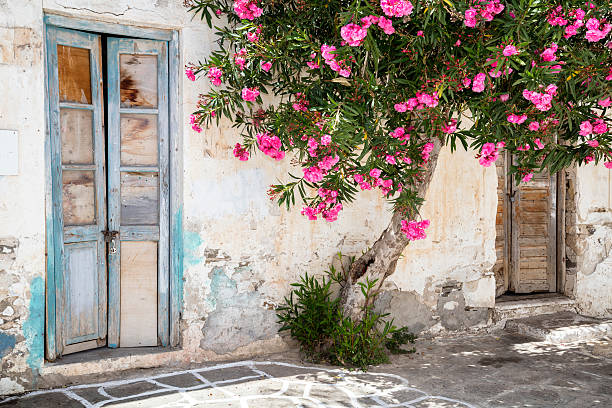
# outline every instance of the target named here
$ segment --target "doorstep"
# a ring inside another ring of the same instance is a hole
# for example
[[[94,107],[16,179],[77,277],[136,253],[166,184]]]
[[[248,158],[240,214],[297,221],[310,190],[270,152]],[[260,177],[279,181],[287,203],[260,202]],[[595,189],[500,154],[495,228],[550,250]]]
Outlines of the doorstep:
[[[517,319],[559,312],[576,312],[576,306],[575,301],[565,296],[558,294],[544,294],[540,295],[512,296],[514,297],[503,296],[497,300],[493,313],[493,321],[496,323],[512,319]]]
[[[601,340],[612,336],[612,320],[600,319],[578,315],[577,313],[566,311],[508,320],[505,326],[506,331],[517,333],[526,336],[532,337],[545,342],[558,344],[582,341]]]
[[[112,371],[118,371],[132,369],[143,369],[176,364],[184,355],[183,350],[157,347],[147,347],[145,348],[118,348],[116,349],[104,348],[80,352],[62,357],[53,362],[45,362],[41,371],[41,376],[48,376],[59,375],[68,377],[90,375],[103,374]]]

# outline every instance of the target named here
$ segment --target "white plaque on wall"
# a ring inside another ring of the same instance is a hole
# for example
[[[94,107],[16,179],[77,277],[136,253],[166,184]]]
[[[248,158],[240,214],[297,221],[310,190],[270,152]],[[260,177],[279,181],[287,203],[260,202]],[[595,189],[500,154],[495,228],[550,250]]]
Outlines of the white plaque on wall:
[[[18,175],[18,132],[13,130],[4,130],[0,129],[0,175]]]

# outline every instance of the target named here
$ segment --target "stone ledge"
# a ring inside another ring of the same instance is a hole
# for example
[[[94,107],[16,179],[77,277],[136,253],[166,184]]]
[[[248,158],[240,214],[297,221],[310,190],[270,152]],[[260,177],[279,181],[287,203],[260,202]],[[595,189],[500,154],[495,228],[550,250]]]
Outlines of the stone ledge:
[[[496,303],[493,313],[493,322],[500,322],[511,319],[515,319],[566,311],[575,312],[576,308],[575,300],[560,295],[559,296],[539,298],[521,299]]]
[[[556,313],[546,314],[518,319],[508,320],[506,324],[506,330],[555,344],[582,341],[598,340],[612,336],[612,320],[604,320],[582,316],[572,312],[565,311]]]

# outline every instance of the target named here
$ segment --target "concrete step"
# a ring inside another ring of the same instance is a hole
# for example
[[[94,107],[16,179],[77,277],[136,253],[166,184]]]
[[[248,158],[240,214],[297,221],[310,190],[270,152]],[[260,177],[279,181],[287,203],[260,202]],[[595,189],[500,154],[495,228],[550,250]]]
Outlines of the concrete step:
[[[608,337],[612,337],[612,320],[605,320],[587,317],[579,315],[573,312],[565,311],[560,312],[533,316],[517,319],[511,319],[506,322],[505,330],[532,337],[540,340],[556,344],[580,341],[587,341],[600,339]]]
[[[554,295],[542,295],[519,297],[515,300],[509,300],[501,301],[498,299],[493,312],[493,322],[502,324],[503,328],[503,322],[512,319],[516,319],[560,312],[575,312],[575,301],[567,297],[560,295]]]

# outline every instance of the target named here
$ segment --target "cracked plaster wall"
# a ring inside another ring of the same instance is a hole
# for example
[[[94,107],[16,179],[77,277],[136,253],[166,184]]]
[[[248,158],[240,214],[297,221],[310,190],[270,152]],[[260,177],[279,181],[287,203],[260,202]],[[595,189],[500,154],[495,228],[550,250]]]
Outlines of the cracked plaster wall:
[[[608,318],[612,316],[612,172],[601,164],[597,166],[589,165],[578,168],[575,174],[575,189],[573,193],[575,201],[575,212],[567,214],[572,218],[573,228],[568,229],[568,257],[575,275],[574,295],[581,313],[588,315]]]

